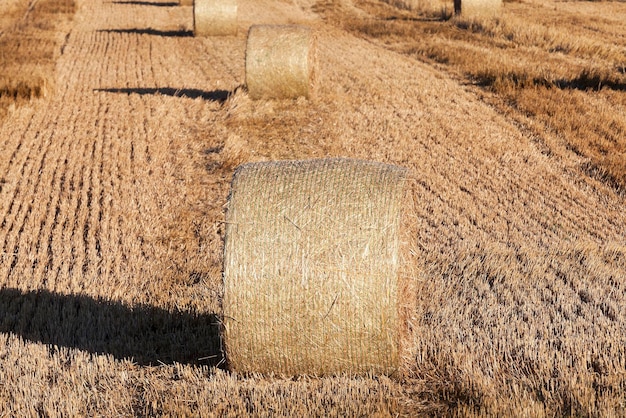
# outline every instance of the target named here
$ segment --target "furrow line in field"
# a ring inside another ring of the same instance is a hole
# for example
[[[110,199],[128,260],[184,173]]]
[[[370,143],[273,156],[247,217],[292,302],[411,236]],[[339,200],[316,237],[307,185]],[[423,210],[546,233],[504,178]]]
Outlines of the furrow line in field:
[[[79,185],[79,190],[80,196],[74,225],[73,240],[78,241],[77,250],[76,265],[78,274],[73,275],[71,287],[79,291],[84,289],[84,277],[87,271],[88,264],[88,237],[90,225],[89,224],[89,216],[91,211],[92,199],[93,167],[93,162],[97,148],[98,138],[93,138],[87,145],[85,149],[84,159],[80,162],[83,167],[82,174]]]
[[[127,209],[128,201],[134,198],[133,194],[126,194],[124,184],[132,180],[130,176],[132,161],[134,158],[134,151],[131,147],[130,151],[124,147],[124,142],[120,140],[119,130],[115,136],[108,132],[106,136],[111,143],[113,158],[111,162],[111,167],[115,174],[112,178],[112,183],[114,188],[114,192],[112,203],[115,209],[111,214],[111,230],[113,234],[111,244],[117,248],[114,250],[115,258],[116,271],[121,274],[115,278],[120,281],[116,283],[115,290],[126,280],[130,278],[131,270],[129,265],[131,247],[126,244],[127,236],[126,225],[134,223],[129,217],[129,214]],[[131,286],[134,284],[128,280],[126,285]]]
[[[100,233],[98,239],[102,263],[101,267],[97,272],[98,277],[107,277],[110,285],[114,290],[111,296],[115,299],[122,300],[121,296],[115,293],[123,289],[120,285],[122,272],[120,263],[119,254],[122,249],[117,244],[121,232],[116,226],[115,208],[114,203],[120,201],[117,193],[119,189],[119,183],[117,166],[121,158],[117,142],[109,135],[102,135],[103,144],[100,171],[102,182],[101,193],[99,197],[99,211],[98,215],[100,228]]]
[[[124,47],[111,41],[111,33],[94,31],[81,33],[88,55],[77,59],[90,67],[85,73],[86,79],[82,82],[85,92],[93,106],[84,119],[85,131],[80,133],[84,147],[82,156],[78,163],[81,169],[77,174],[80,179],[72,211],[75,217],[70,222],[72,226],[71,231],[63,240],[72,243],[70,256],[72,260],[69,271],[69,287],[89,293],[97,291],[93,286],[93,281],[98,281],[99,273],[106,264],[104,258],[110,258],[114,251],[104,256],[101,237],[103,225],[106,221],[101,203],[108,199],[104,192],[103,183],[105,143],[116,140],[110,138],[108,124],[119,123],[124,119],[123,115],[113,114],[115,105],[104,97],[105,93],[95,91],[100,85],[100,77],[108,75],[114,78],[118,76],[117,68],[109,66],[112,62],[104,58],[114,52],[123,56]],[[112,206],[115,196],[108,195],[109,206]]]
[[[544,176],[544,183],[538,182],[523,182],[515,172],[507,172],[502,176],[484,176],[482,181],[489,182],[486,189],[490,191],[491,200],[488,193],[484,195],[482,207],[492,211],[494,195],[503,195],[503,190],[509,190],[508,195],[515,195],[517,199],[510,199],[511,203],[524,202],[528,207],[529,214],[539,224],[537,234],[545,234],[548,240],[561,239],[569,239],[575,237],[587,237],[598,242],[617,239],[619,232],[612,229],[607,219],[594,211],[589,211],[585,209],[592,205],[588,197],[570,187],[556,174],[548,173]],[[501,182],[502,177],[509,178],[510,186],[504,188]],[[553,187],[554,191],[548,192],[545,182]],[[514,210],[510,212],[519,216],[519,211]],[[517,184],[514,183],[516,175],[518,177]],[[525,169],[520,165],[519,170]]]
[[[150,39],[149,35],[143,34],[129,34],[124,36],[128,38],[129,49],[127,57],[124,61],[126,65],[125,70],[125,77],[129,85],[137,87],[141,87],[145,85],[145,82],[143,76],[145,69],[149,64],[141,61],[140,53],[142,49],[141,46]]]
[[[53,261],[54,278],[50,275],[50,288],[64,292],[68,291],[66,286],[70,281],[70,276],[78,274],[74,264],[79,252],[75,246],[75,242],[72,238],[75,234],[77,222],[77,213],[82,204],[81,195],[82,177],[86,169],[83,158],[89,148],[89,141],[84,138],[94,138],[95,130],[85,123],[83,112],[90,113],[99,110],[91,98],[80,96],[81,106],[81,112],[75,114],[73,122],[67,127],[71,134],[72,141],[68,144],[68,148],[64,151],[69,167],[62,190],[61,190],[63,198],[60,215],[55,227],[50,236],[50,246],[59,252]]]
[[[54,216],[51,222],[47,238],[46,262],[45,271],[39,273],[43,278],[41,285],[53,290],[56,288],[59,273],[61,269],[61,265],[66,261],[61,258],[64,246],[60,239],[63,235],[63,225],[67,224],[62,222],[63,216],[67,208],[68,183],[72,181],[74,175],[73,170],[74,167],[70,168],[69,161],[66,156],[63,163],[63,174],[60,180],[59,187],[59,198],[56,203],[54,211]]]
[[[230,91],[236,87],[245,84],[245,78],[244,68],[245,58],[245,40],[238,37],[226,40],[209,38],[201,38],[189,45],[194,48],[186,48],[182,51],[189,51],[184,58],[184,62],[187,62],[192,74],[199,74],[195,78],[206,79],[207,84],[213,84],[215,88]]]
[[[2,251],[6,254],[10,253],[13,258],[6,275],[7,282],[11,284],[10,277],[15,272],[21,254],[24,265],[28,260],[33,258],[32,235],[28,234],[21,236],[29,222],[38,223],[32,215],[34,207],[35,213],[40,213],[41,207],[37,199],[37,193],[42,183],[42,179],[53,167],[46,163],[49,158],[49,154],[55,138],[53,127],[59,123],[59,117],[45,124],[41,124],[45,127],[32,133],[28,132],[23,133],[25,138],[32,137],[31,141],[39,145],[24,148],[34,150],[35,157],[29,153],[21,167],[15,167],[20,172],[12,175],[17,177],[19,182],[15,188],[11,202],[2,223],[6,228],[5,238]],[[44,180],[42,187],[47,187]],[[17,209],[14,202],[19,202]],[[27,242],[21,242],[24,238]],[[26,180],[24,185],[22,179]]]
[[[33,260],[33,264],[29,272],[21,272],[21,274],[41,282],[32,285],[44,288],[47,286],[48,272],[52,266],[54,253],[51,246],[52,238],[52,232],[56,226],[59,217],[62,198],[62,188],[65,181],[66,171],[68,167],[68,161],[64,154],[63,149],[68,140],[66,135],[63,141],[56,149],[57,155],[56,161],[52,162],[54,169],[50,176],[50,182],[43,187],[48,190],[48,197],[38,195],[34,198],[39,202],[45,201],[45,209],[39,215],[34,218],[40,218],[38,232],[35,225],[31,225],[32,234],[37,236],[32,245],[28,245],[28,247],[34,247]],[[42,208],[42,203],[38,203],[38,207]]]
[[[154,64],[151,59],[153,42],[157,42],[158,38],[154,40],[155,36],[141,35],[137,38],[137,52],[135,66],[137,73],[137,78],[143,86],[153,86],[158,87],[157,82],[158,81],[154,76]]]
[[[520,183],[521,179],[513,173],[506,171],[500,171],[498,176],[494,176],[489,172],[489,168],[476,165],[472,169],[473,173],[486,172],[476,177],[468,172],[462,175],[452,172],[442,180],[452,185],[444,192],[447,208],[441,211],[451,217],[458,213],[457,222],[465,219],[486,237],[504,242],[512,241],[517,242],[528,240],[545,245],[550,242],[554,242],[580,229],[578,224],[568,221],[576,217],[563,210],[563,206],[559,201],[547,198],[541,190],[534,190],[533,186],[527,183]],[[514,207],[521,201],[540,210],[526,208],[526,217],[519,217],[520,211]],[[467,231],[469,236],[472,228],[466,225],[461,228]],[[555,221],[554,225],[546,223],[548,219]],[[471,167],[470,163],[466,160],[465,167]],[[511,192],[518,197],[513,199]],[[436,177],[428,175],[429,180]],[[510,193],[503,193],[506,189]],[[497,182],[492,181],[497,178]]]
[[[433,218],[433,214],[422,213],[425,219],[431,219],[429,229],[435,227],[439,230],[434,238],[442,233],[441,228],[460,231],[459,239],[466,239],[470,237],[488,240],[496,239],[502,242],[531,242],[535,245],[548,246],[567,238],[573,234],[583,234],[591,237],[598,229],[587,229],[567,220],[577,217],[566,210],[567,203],[545,198],[545,191],[533,190],[533,186],[521,180],[516,174],[505,171],[498,176],[499,183],[494,183],[486,173],[475,177],[461,174],[451,167],[437,182],[438,176],[429,173],[424,175],[429,181],[429,188],[435,192],[436,199],[424,198],[428,202],[440,202],[444,205],[437,210],[438,217]],[[476,165],[470,171],[477,173],[488,171],[486,166]],[[510,191],[525,191],[516,199],[511,197]],[[471,167],[469,159],[464,162],[464,167]],[[518,207],[523,201],[524,208]]]
[[[101,156],[99,173],[101,173],[99,185],[102,203],[99,209],[98,217],[102,217],[99,234],[97,241],[101,247],[101,253],[107,255],[108,260],[101,261],[110,267],[115,266],[115,271],[127,271],[129,266],[121,260],[128,259],[128,255],[120,257],[120,253],[124,254],[130,251],[124,243],[128,228],[122,228],[115,222],[120,219],[116,215],[122,215],[125,223],[134,224],[134,215],[127,207],[129,200],[133,199],[132,193],[125,194],[125,184],[134,181],[131,175],[129,160],[132,156],[132,150],[128,150],[125,145],[129,140],[128,125],[133,125],[130,114],[135,111],[125,104],[125,100],[119,101],[117,94],[102,93],[101,100],[111,103],[116,103],[116,107],[111,109],[103,126]],[[110,277],[110,291],[117,292],[121,279],[128,279],[128,277]],[[104,234],[114,235],[107,240],[103,239]],[[106,198],[110,199],[108,205],[104,205]],[[105,189],[109,189],[108,194],[103,194]],[[108,252],[103,248],[108,245]],[[110,172],[108,176],[103,175]]]
[[[0,146],[0,176],[5,176],[10,170],[12,166],[22,164],[29,152],[24,149],[24,133],[31,131],[33,125],[34,119],[31,111],[22,110],[24,111],[16,112],[10,117],[14,123],[9,124],[5,124],[7,131],[2,133],[4,140]],[[4,203],[9,200],[2,199],[0,202],[0,209]],[[10,153],[9,159],[4,157]],[[20,155],[22,156],[20,160]]]
[[[62,248],[56,268],[58,273],[54,288],[67,292],[75,293],[81,290],[81,286],[83,273],[82,269],[86,251],[83,238],[87,197],[86,189],[89,183],[89,157],[93,151],[98,133],[98,125],[90,126],[92,120],[81,117],[76,119],[72,127],[74,139],[71,149],[67,150],[71,163],[72,168],[71,175],[68,180],[68,194],[64,202],[62,217],[59,221],[52,241],[58,242],[53,246]],[[104,111],[102,107],[90,97],[81,97],[81,109],[87,114],[93,114]]]
[[[99,224],[97,219],[99,210],[98,206],[100,193],[100,187],[101,179],[99,175],[99,168],[101,164],[102,148],[102,136],[94,139],[92,150],[90,154],[85,169],[89,171],[87,190],[87,198],[86,211],[83,226],[83,242],[85,250],[85,256],[82,267],[83,276],[92,276],[100,263],[97,239],[99,232]]]
[[[56,233],[61,235],[62,231],[56,231],[63,216],[70,218],[71,214],[64,213],[64,204],[73,191],[68,187],[74,180],[74,175],[70,175],[71,171],[81,169],[81,163],[74,160],[74,152],[77,146],[82,118],[81,114],[69,108],[61,113],[55,130],[53,156],[56,156],[56,161],[51,161],[46,165],[50,168],[42,170],[40,176],[43,180],[40,189],[36,191],[44,200],[46,196],[50,197],[47,203],[46,211],[36,241],[39,271],[31,276],[41,278],[41,285],[45,286],[54,268],[53,238]],[[76,99],[68,97],[68,100],[76,101]],[[46,175],[52,169],[52,174]],[[56,284],[50,283],[51,287]],[[46,254],[42,254],[44,250]]]
[[[11,157],[11,165],[7,166],[4,176],[5,184],[3,188],[3,194],[11,194],[11,196],[3,199],[1,204],[6,204],[7,207],[2,215],[2,221],[0,225],[0,229],[8,228],[12,228],[14,222],[8,218],[16,216],[15,206],[18,202],[22,202],[16,198],[22,193],[22,188],[31,181],[30,176],[32,169],[31,161],[34,159],[33,154],[41,153],[44,143],[40,137],[40,131],[34,126],[38,125],[32,121],[32,119],[36,119],[38,123],[42,122],[41,115],[34,114],[32,118],[26,130],[19,132],[13,132],[11,137],[20,138],[16,151]],[[20,153],[21,157],[17,158]],[[31,167],[30,171],[26,170]]]
[[[114,38],[111,34],[104,32],[94,32],[90,35],[95,39],[90,43],[97,45],[89,51],[89,73],[91,77],[86,85],[91,89],[106,88],[116,86],[115,81],[118,77],[117,64],[110,56],[116,49],[118,45],[114,42]],[[109,79],[114,80],[109,82]]]

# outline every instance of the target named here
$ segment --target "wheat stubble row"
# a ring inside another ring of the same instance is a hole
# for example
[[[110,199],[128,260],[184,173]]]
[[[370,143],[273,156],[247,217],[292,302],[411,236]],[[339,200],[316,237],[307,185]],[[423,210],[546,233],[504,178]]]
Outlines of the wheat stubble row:
[[[272,22],[308,20],[323,32],[320,39],[322,61],[319,97],[314,101],[253,102],[240,90],[223,100],[243,82],[244,35],[221,40],[179,36],[190,28],[186,8],[82,1],[57,69],[59,90],[49,101],[17,109],[0,129],[0,178],[1,305],[8,313],[0,324],[0,405],[12,414],[89,415],[236,415],[251,411],[258,414],[383,415],[451,406],[445,399],[458,389],[470,403],[482,398],[486,410],[522,391],[510,406],[540,409],[534,389],[550,367],[558,372],[551,384],[565,386],[565,379],[577,378],[584,383],[563,395],[584,398],[579,392],[593,387],[595,370],[575,369],[560,361],[576,349],[573,338],[598,320],[600,326],[594,340],[608,343],[609,334],[623,329],[624,317],[615,307],[620,302],[622,261],[619,254],[612,259],[596,247],[624,236],[623,200],[595,181],[580,176],[566,163],[545,156],[509,122],[459,86],[427,66],[349,36],[316,20],[308,5],[279,7],[273,1],[243,2],[242,26],[273,9]],[[419,180],[419,233],[417,250],[423,260],[416,345],[419,356],[412,381],[402,383],[385,378],[281,379],[233,376],[207,367],[216,363],[214,315],[220,313],[222,212],[232,171],[227,150],[232,143],[239,147],[238,160],[348,156],[400,164],[413,168]],[[595,359],[610,377],[596,382],[621,387],[616,371],[625,357],[616,340]],[[575,267],[581,258],[589,267],[592,286],[587,287]],[[548,412],[562,407],[561,392],[546,402]],[[586,242],[592,250],[580,256],[577,241]],[[583,340],[590,350],[601,348],[588,336]],[[605,272],[615,272],[612,285]],[[593,357],[583,353],[577,363]]]

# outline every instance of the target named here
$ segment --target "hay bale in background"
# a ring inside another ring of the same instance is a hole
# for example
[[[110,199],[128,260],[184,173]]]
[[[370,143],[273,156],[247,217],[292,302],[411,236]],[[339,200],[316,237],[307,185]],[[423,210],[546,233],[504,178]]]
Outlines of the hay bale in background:
[[[194,36],[213,36],[236,35],[237,31],[237,0],[193,0],[194,26]]]
[[[271,99],[296,98],[302,96],[309,98],[313,92],[316,64],[316,38],[314,33],[310,28],[294,25],[255,25],[250,28],[247,39],[245,68],[246,74],[246,83],[250,97],[254,99]]]
[[[465,17],[488,17],[497,15],[502,7],[503,1],[501,0],[454,0],[454,4],[455,14]]]
[[[379,163],[341,159],[250,163],[239,167],[234,174],[226,217],[224,296],[225,350],[230,366],[234,371],[289,375],[333,375],[341,373],[360,374],[394,374],[411,347],[408,324],[415,302],[409,246],[416,240],[413,196],[407,169]]]

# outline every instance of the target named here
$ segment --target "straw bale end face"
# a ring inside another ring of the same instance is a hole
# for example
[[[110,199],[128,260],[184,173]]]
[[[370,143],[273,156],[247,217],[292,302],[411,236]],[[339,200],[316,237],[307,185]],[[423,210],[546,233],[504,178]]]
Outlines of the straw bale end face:
[[[401,363],[412,346],[408,329],[415,302],[410,247],[415,238],[411,196],[407,170],[400,167],[364,161],[340,159],[251,163],[238,167],[233,178],[226,218],[224,281],[225,350],[229,364],[234,371],[285,375],[396,374],[403,368]]]
[[[246,72],[246,85],[251,99],[285,99],[303,97],[309,98],[313,95],[317,63],[317,42],[315,32],[309,28],[296,25],[255,25],[250,28],[247,39],[245,68]]]
[[[238,26],[237,17],[238,6],[237,5],[237,0],[180,0],[182,5],[182,2],[190,1],[193,5],[194,27],[194,36],[221,36],[236,35]]]

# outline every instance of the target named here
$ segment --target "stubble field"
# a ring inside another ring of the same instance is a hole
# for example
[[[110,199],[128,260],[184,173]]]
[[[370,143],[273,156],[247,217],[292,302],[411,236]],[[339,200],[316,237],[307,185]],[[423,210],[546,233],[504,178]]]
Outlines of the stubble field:
[[[5,77],[19,73],[24,86],[45,79],[46,94],[14,86],[15,76],[0,86],[0,377],[0,416],[276,416],[521,415],[626,415],[626,246],[624,126],[625,4],[620,2],[555,2],[539,0],[506,3],[498,20],[448,19],[438,4],[387,3],[370,1],[241,0],[238,36],[218,38],[193,38],[192,9],[167,1],[51,0],[11,0],[0,19],[0,43]],[[415,172],[418,232],[414,245],[418,258],[414,357],[404,377],[302,377],[242,376],[223,370],[220,342],[224,208],[234,167],[246,161],[327,157],[361,158],[407,166]],[[317,94],[313,100],[251,101],[243,88],[246,30],[252,23],[300,23],[318,30],[320,67]],[[16,33],[23,45],[42,45],[41,37],[50,40],[39,58],[18,64],[15,56],[31,46],[14,49]]]

